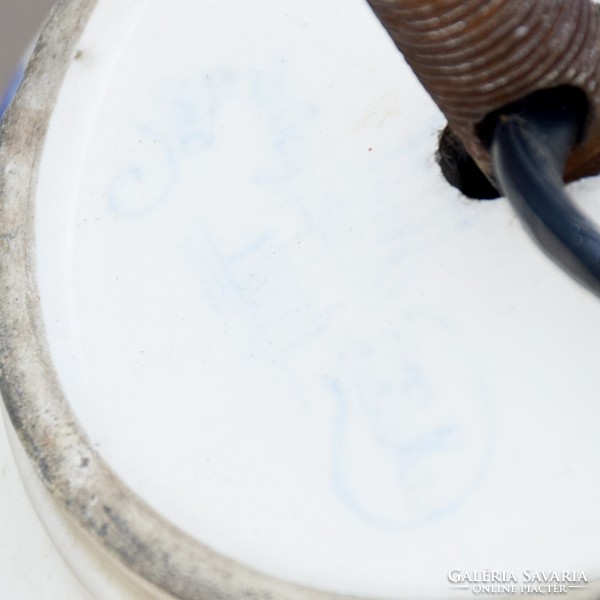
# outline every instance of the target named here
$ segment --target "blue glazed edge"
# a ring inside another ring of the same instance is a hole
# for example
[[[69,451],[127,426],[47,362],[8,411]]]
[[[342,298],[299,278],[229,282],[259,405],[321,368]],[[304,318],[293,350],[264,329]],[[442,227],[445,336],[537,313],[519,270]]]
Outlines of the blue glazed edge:
[[[0,103],[0,119],[1,119],[16,94],[24,76],[25,68],[25,64],[23,61],[14,72],[9,84],[1,98]]]

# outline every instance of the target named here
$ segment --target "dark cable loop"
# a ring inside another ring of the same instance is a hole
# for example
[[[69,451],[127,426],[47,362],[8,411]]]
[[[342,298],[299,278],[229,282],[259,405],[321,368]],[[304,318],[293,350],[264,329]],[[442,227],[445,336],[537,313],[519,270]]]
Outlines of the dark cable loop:
[[[580,134],[585,114],[578,103],[571,103],[559,94],[551,90],[533,96],[526,101],[499,113],[493,131],[491,148],[495,176],[499,185],[535,239],[546,253],[574,278],[600,296],[600,230],[576,207],[563,188],[563,174],[566,161]]]

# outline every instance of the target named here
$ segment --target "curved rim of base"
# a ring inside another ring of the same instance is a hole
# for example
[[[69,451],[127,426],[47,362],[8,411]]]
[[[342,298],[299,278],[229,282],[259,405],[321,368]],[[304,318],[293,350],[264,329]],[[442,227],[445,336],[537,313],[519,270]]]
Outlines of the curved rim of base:
[[[43,324],[35,274],[34,237],[33,225],[38,173],[48,124],[68,67],[73,58],[76,45],[99,0],[66,0],[56,5],[42,31],[18,92],[0,126],[0,299],[0,389],[11,423],[43,483],[71,521],[91,538],[91,542],[154,596],[186,599],[231,600],[240,598],[306,600],[332,600],[350,597],[307,588],[265,575],[217,553],[169,523],[121,482],[93,447],[72,413],[51,360]]]
[[[237,600],[244,598],[255,600],[349,600],[353,597],[307,588],[268,576],[223,556],[189,536],[162,517],[120,481],[93,447],[70,408],[51,360],[43,324],[35,274],[34,231],[33,227],[38,173],[47,129],[66,71],[74,56],[77,43],[99,0],[63,0],[53,10],[40,36],[18,92],[0,124],[0,325],[0,390],[11,422],[39,477],[71,522],[87,535],[93,545],[138,582],[140,588],[156,597],[192,600]],[[598,597],[600,581],[594,581],[581,597]]]

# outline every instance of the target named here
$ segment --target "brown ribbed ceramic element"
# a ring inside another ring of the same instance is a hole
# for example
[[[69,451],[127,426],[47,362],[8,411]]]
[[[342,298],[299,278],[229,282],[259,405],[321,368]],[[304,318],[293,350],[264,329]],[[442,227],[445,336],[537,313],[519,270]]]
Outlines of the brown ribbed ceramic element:
[[[368,0],[372,8],[424,86],[446,116],[451,127],[484,172],[491,174],[490,154],[477,135],[477,127],[487,115],[538,90],[568,85],[581,89],[587,96],[590,109],[583,140],[573,152],[568,162],[565,177],[570,180],[600,172],[600,7],[589,0]]]

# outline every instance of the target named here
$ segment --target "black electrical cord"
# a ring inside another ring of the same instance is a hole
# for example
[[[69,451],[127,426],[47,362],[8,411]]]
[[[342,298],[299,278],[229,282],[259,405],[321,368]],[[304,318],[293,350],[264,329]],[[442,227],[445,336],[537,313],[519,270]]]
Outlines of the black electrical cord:
[[[563,89],[557,89],[538,93],[519,103],[500,111],[492,117],[491,149],[495,177],[499,186],[544,251],[574,278],[600,296],[600,231],[574,204],[564,190],[563,173],[567,158],[580,137],[587,112],[579,96]]]

